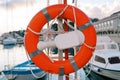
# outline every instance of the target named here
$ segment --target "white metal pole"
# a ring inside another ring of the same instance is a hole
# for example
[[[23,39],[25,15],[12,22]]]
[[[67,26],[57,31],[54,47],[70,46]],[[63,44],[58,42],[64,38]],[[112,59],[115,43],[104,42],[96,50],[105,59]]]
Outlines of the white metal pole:
[[[74,30],[78,29],[77,28],[76,23],[76,17],[75,13],[76,14],[74,9],[74,17],[75,21],[74,26]],[[74,55],[75,55],[77,51],[76,48],[78,47],[74,47]],[[74,73],[75,77],[73,78],[77,79],[77,71]],[[77,7],[77,0],[75,0],[74,5],[75,3],[75,7]]]
[[[58,50],[59,60],[63,60],[63,51],[62,50]],[[62,20],[58,19],[58,29],[59,31],[59,27],[63,26],[62,25]],[[63,75],[59,74],[58,79],[59,80],[63,80]]]
[[[75,5],[77,8],[77,0],[75,0]]]
[[[50,54],[50,51],[48,47],[46,50],[49,57]],[[49,0],[47,0],[47,6],[49,6]],[[47,28],[49,28],[49,21],[47,24]],[[50,39],[48,38],[47,36],[48,40]]]
[[[63,2],[63,0],[58,0],[58,4],[62,4]]]
[[[63,60],[63,51],[62,50],[58,50],[59,60]],[[58,30],[59,28],[62,24],[62,20],[59,20],[58,18]],[[58,76],[58,80],[63,80],[63,75],[59,74]],[[64,2],[62,0],[58,0],[58,4],[62,4]]]

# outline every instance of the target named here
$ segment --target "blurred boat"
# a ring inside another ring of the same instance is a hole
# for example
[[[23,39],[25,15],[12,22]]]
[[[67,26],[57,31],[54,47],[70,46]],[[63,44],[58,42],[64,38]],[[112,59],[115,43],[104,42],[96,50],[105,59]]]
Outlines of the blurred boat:
[[[16,80],[35,80],[39,79],[42,80],[46,80],[46,78],[47,74],[42,70],[35,66],[33,62],[30,60],[31,61],[27,61],[23,63],[19,64],[18,65],[13,67],[12,69],[6,69],[6,67],[4,71],[3,69],[3,71],[7,78],[13,80],[13,79]]]
[[[23,44],[24,38],[20,36],[18,37],[17,38],[17,43],[19,44]]]
[[[3,48],[6,49],[11,49],[16,45],[4,45]]]
[[[14,38],[10,37],[7,38],[3,40],[3,45],[15,45],[17,42],[18,41]]]

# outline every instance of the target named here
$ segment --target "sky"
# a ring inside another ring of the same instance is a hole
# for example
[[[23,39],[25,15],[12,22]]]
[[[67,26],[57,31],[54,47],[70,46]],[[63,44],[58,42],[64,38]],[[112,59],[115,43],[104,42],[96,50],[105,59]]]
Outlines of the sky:
[[[17,30],[26,29],[27,26],[34,15],[39,11],[47,6],[47,0],[0,0],[0,34],[6,32]],[[116,12],[120,11],[120,0],[77,0],[77,7],[80,9],[86,14],[90,17],[93,18],[97,18],[101,19],[107,17]],[[58,0],[49,0],[49,5],[57,4],[58,2]],[[68,0],[68,4],[71,5],[75,5],[72,2],[72,0]]]

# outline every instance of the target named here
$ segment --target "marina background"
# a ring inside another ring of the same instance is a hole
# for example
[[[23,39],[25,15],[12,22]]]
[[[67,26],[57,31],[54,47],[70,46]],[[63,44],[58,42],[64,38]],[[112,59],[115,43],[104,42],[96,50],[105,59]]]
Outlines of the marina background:
[[[0,22],[3,24],[0,24],[0,34],[6,32],[17,30],[26,29],[27,26],[32,17],[39,11],[47,6],[47,0],[18,0],[0,0]],[[109,16],[114,13],[120,11],[120,4],[119,6],[120,0],[99,0],[101,1],[95,0],[77,0],[77,7],[79,8],[86,13],[89,17],[93,18],[97,18],[101,19],[105,17]],[[50,5],[55,4],[59,3],[58,2],[58,0],[49,0]],[[68,3],[68,4],[73,5],[72,0],[69,0]]]
[[[1,11],[0,18],[0,22],[3,24],[0,24],[0,35],[2,35],[4,33],[12,32],[20,30],[25,30],[30,21],[35,14],[39,11],[47,6],[47,0],[43,1],[33,0],[1,0],[0,3],[0,13]],[[102,19],[109,16],[114,13],[120,11],[120,4],[119,6],[120,0],[100,0],[102,1],[95,0],[91,1],[87,0],[78,0],[77,5],[78,3],[77,7],[84,11],[90,18],[95,18]],[[25,49],[23,44],[16,44],[18,45],[6,46],[0,45],[0,70],[12,68],[12,67],[25,61],[28,60],[26,54]],[[94,80],[109,80],[109,79],[102,77],[91,72],[89,79]],[[58,0],[50,0],[50,5],[59,3],[56,1]],[[72,0],[69,0],[68,4],[73,5]],[[100,28],[99,26],[98,30]],[[116,21],[118,21],[117,19]],[[41,4],[42,3],[44,4]],[[114,26],[113,27],[114,29]]]
[[[0,45],[0,70],[2,70],[6,68],[10,68],[25,61],[27,60],[27,59],[24,46],[22,45],[18,45],[14,46],[16,45],[12,45],[6,46]]]

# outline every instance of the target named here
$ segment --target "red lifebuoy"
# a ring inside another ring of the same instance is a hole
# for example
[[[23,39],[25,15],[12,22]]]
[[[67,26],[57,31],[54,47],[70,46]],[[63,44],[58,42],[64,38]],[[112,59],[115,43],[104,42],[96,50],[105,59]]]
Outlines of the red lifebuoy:
[[[30,22],[28,26],[30,28],[36,32],[40,32],[44,25],[49,21],[53,19],[67,6],[68,6],[67,8],[62,15],[59,16],[59,18],[62,18],[72,20],[70,21],[75,22],[73,14],[73,8],[75,9],[76,17],[76,24],[78,29],[81,30],[85,37],[85,41],[83,42],[86,44],[82,44],[81,48],[80,49],[72,59],[68,60],[60,61],[56,61],[52,62],[44,53],[44,52],[37,49],[37,44],[39,40],[39,35],[37,35],[32,32],[27,28],[25,38],[25,47],[32,60],[36,65],[37,66],[47,72],[52,73],[60,74],[61,73],[68,74],[73,72],[76,71],[84,66],[90,59],[94,50],[87,46],[88,45],[92,47],[95,47],[96,45],[96,32],[93,25],[90,24],[90,19],[80,10],[79,9],[69,5],[61,4],[57,4],[59,5],[55,5],[49,6],[46,8],[42,10],[35,15]],[[62,68],[64,72],[61,72]]]

